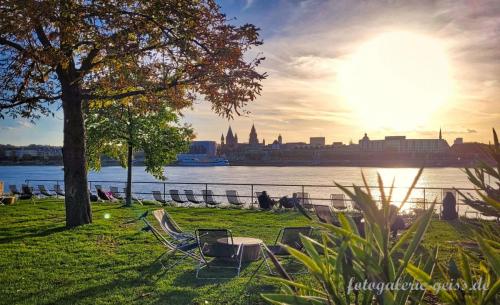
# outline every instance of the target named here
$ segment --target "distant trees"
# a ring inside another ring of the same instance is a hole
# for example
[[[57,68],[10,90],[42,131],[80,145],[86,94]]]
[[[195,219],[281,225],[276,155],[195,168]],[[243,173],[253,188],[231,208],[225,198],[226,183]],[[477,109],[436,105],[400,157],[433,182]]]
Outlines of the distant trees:
[[[177,154],[187,150],[189,141],[192,137],[192,130],[187,126],[179,126],[177,114],[169,108],[167,103],[155,110],[145,107],[146,101],[139,101],[130,98],[119,101],[96,101],[90,103],[85,118],[85,124],[87,132],[87,156],[89,167],[95,170],[100,170],[102,153],[120,161],[121,166],[127,168],[126,205],[131,206],[131,197],[133,153],[139,150],[144,150],[146,171],[159,179],[164,179],[163,166],[167,165],[176,159]]]
[[[195,98],[202,98],[210,102],[215,113],[228,117],[238,114],[247,103],[254,100],[261,90],[260,81],[267,76],[255,70],[263,58],[258,55],[252,59],[247,54],[250,49],[261,44],[256,27],[252,25],[232,26],[214,0],[88,1],[29,1],[3,0],[0,7],[0,115],[36,119],[43,115],[49,115],[61,105],[64,116],[64,135],[63,154],[65,189],[66,225],[70,227],[90,223],[92,218],[88,194],[84,118],[82,109],[89,100],[117,100],[134,96],[148,98],[148,106],[155,107],[158,101],[167,101],[172,110],[190,106]]]

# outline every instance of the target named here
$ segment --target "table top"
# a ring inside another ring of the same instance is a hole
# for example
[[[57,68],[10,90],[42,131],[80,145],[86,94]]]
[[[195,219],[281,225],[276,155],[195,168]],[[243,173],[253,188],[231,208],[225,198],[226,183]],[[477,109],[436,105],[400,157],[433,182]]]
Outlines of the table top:
[[[239,245],[241,244],[246,246],[253,245],[259,245],[263,243],[264,242],[260,239],[249,237],[233,237],[233,242],[235,245]],[[222,243],[227,243],[228,238],[221,238],[217,240],[217,242]]]

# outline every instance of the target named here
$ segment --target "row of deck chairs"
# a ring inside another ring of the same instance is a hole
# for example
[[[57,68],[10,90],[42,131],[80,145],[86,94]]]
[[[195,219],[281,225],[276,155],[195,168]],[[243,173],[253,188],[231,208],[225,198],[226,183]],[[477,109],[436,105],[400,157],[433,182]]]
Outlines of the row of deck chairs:
[[[146,225],[143,230],[152,232],[158,241],[165,247],[166,251],[157,259],[165,269],[170,269],[186,259],[192,259],[198,263],[196,277],[200,278],[200,271],[205,268],[228,268],[235,269],[238,277],[241,270],[244,247],[234,244],[231,231],[226,229],[197,229],[194,234],[188,233],[182,230],[168,213],[164,210],[156,210],[152,213],[158,223],[161,230],[158,229],[147,220],[148,212],[140,216]],[[263,261],[253,273],[252,278],[265,262],[270,272],[271,271],[267,262],[267,258],[271,258],[272,263],[277,267],[278,274],[289,276],[281,265],[276,260],[276,256],[288,256],[290,255],[283,245],[286,245],[298,250],[302,250],[303,246],[299,235],[311,236],[312,232],[312,227],[288,227],[280,230],[273,245],[262,245],[261,252]],[[221,238],[226,241],[225,245],[220,245]],[[217,264],[221,261],[225,261],[224,265]],[[177,254],[177,259],[172,262],[171,261]],[[217,279],[213,277],[207,278],[203,279]]]
[[[214,194],[212,190],[202,190],[202,198],[198,198],[193,190],[184,190],[184,197],[180,194],[179,190],[171,189],[173,190],[169,190],[169,194],[173,201],[181,204],[188,203],[199,204],[204,203],[208,206],[216,206],[222,203],[215,199],[216,195]],[[241,197],[236,190],[227,190],[226,194],[229,204],[236,206],[241,206],[245,204],[245,202],[240,200]],[[152,193],[155,200],[162,204],[166,204],[167,202],[160,191],[153,191]]]
[[[12,195],[17,196],[21,199],[32,199],[38,196],[52,197],[55,196],[64,196],[64,192],[58,184],[54,185],[52,190],[46,189],[45,185],[37,185],[38,189],[37,191],[32,187],[26,184],[22,184],[20,192],[15,185],[9,185],[9,190]]]

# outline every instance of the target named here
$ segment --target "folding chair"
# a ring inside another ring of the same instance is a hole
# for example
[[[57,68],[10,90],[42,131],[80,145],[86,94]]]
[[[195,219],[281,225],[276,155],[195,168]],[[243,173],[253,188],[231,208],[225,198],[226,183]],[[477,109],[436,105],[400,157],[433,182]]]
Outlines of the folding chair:
[[[58,195],[64,197],[65,197],[65,194],[61,187],[61,185],[57,184],[55,185],[54,186],[54,192]]]
[[[46,188],[45,189],[45,185],[38,185],[38,189],[41,195],[43,195],[47,197],[53,197],[53,194],[50,194]]]
[[[21,192],[17,190],[17,186],[15,185],[9,185],[9,191],[10,191],[12,195],[19,195],[23,194]]]
[[[182,204],[187,202],[186,200],[182,199],[178,190],[172,189],[173,190],[169,190],[170,198],[171,196],[172,200],[178,203]]]
[[[339,222],[334,215],[333,215],[330,207],[326,205],[314,205],[315,214],[321,222],[329,224],[337,225],[341,224]]]
[[[347,209],[347,204],[346,206],[345,198],[344,194],[332,194],[330,195],[331,203],[331,207],[337,210],[343,210]]]
[[[163,197],[163,196],[160,191],[152,191],[153,196],[155,200],[163,205],[167,204],[167,202]]]
[[[193,190],[184,190],[185,195],[189,202],[196,204],[204,203],[203,202],[203,200],[198,199],[194,193]]]
[[[153,227],[145,217],[141,218],[147,226],[142,230],[151,232],[155,237],[166,249],[164,253],[157,258],[160,263],[164,269],[168,270],[174,267],[186,259],[190,258],[196,261],[200,261],[200,257],[195,252],[198,246],[196,241],[188,243],[178,243],[176,244],[170,241],[161,234],[157,229]],[[163,262],[163,258],[166,257],[167,262],[171,259],[177,254],[181,255],[175,262],[171,263],[166,266]]]
[[[281,245],[286,245],[300,251],[304,248],[300,237],[301,234],[305,236],[310,237],[312,233],[312,227],[285,227],[280,230],[275,241],[274,245],[270,245],[266,247],[275,255],[285,257],[291,254]]]
[[[124,198],[124,197],[120,195],[118,188],[119,187],[111,186],[110,187],[110,191],[114,198],[118,199],[119,200],[123,200]]]
[[[236,269],[237,273],[237,276],[239,276],[241,268],[244,247],[240,244],[238,245],[234,244],[232,235],[230,230],[225,229],[196,229],[196,236],[200,253],[200,258],[196,274],[196,278],[202,278],[198,275],[202,269],[206,267],[207,268]],[[235,266],[220,265],[216,265],[219,260],[222,260],[227,263],[233,263]],[[222,278],[206,277],[205,279],[224,279]]]
[[[237,191],[235,190],[226,190],[226,194],[228,201],[231,205],[239,206],[243,206],[244,204],[244,202],[242,202],[239,200],[240,196],[239,196]]]
[[[220,202],[218,202],[214,199],[214,195],[212,191],[210,190],[202,190],[202,195],[204,200],[208,207],[208,205],[210,205],[215,206],[220,204]]]
[[[191,241],[196,239],[194,235],[190,233],[184,232],[180,227],[168,213],[164,209],[154,210],[153,214],[155,218],[158,222],[160,226],[163,230],[166,233],[172,238],[177,241],[183,243],[181,242]]]

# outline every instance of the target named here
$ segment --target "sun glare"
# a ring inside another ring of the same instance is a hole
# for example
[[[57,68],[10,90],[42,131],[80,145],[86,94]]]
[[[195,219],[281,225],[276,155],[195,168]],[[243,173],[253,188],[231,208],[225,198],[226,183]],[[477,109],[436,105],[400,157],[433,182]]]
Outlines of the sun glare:
[[[445,48],[440,41],[431,37],[419,34],[407,32],[388,32],[379,35],[360,46],[342,66],[339,75],[339,79],[342,97],[359,117],[359,125],[369,129],[382,128],[389,128],[395,130],[407,130],[426,123],[437,109],[449,99],[451,91],[451,75]]]

